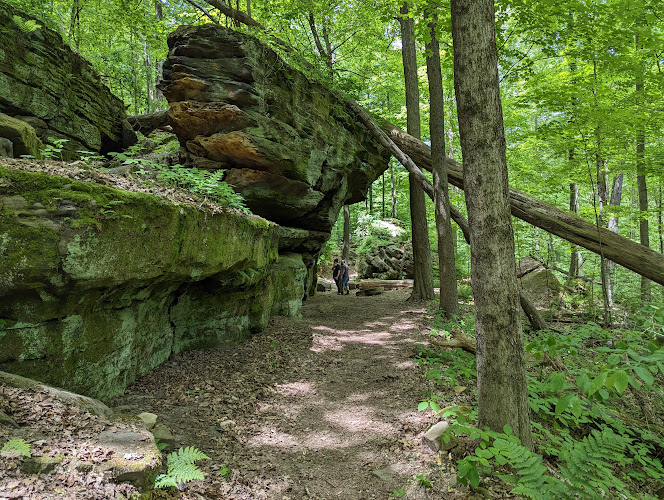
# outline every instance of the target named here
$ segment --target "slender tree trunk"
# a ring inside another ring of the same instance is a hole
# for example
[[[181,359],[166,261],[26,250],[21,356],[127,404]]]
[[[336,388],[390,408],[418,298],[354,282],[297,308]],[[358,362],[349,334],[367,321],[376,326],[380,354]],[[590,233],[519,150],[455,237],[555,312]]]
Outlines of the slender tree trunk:
[[[350,251],[350,209],[348,204],[345,204],[343,208],[343,236],[342,259],[348,263],[349,259]]]
[[[580,250],[578,246],[574,244],[571,244],[571,256],[569,272],[569,278],[570,280],[578,276],[583,277],[583,258]],[[578,184],[574,183],[570,183],[570,211],[573,213],[578,215],[579,211],[579,191]]]
[[[391,192],[391,218],[396,219],[397,215],[396,206],[397,202],[396,195],[396,188],[394,172],[394,165],[390,163],[390,170]]]
[[[246,6],[247,14],[250,18],[251,16],[251,0],[246,0]]]
[[[598,194],[599,210],[599,224],[603,227],[607,226],[604,212],[608,202],[608,183],[606,174],[601,157],[600,150],[601,142],[599,129],[596,134],[597,140],[596,167]],[[603,303],[603,324],[607,327],[612,324],[611,311],[613,307],[611,278],[610,271],[610,262],[601,251],[600,256],[600,263]]]
[[[658,192],[657,209],[658,207],[657,216],[658,235],[659,241],[659,252],[664,254],[664,240],[662,218],[662,191],[661,180],[660,183]]]
[[[381,177],[382,191],[382,201],[381,205],[382,209],[381,211],[382,215],[382,218],[385,219],[385,173],[383,172]]]
[[[648,204],[645,162],[645,128],[642,123],[643,117],[637,117],[638,122],[636,134],[636,160],[637,180],[640,216],[639,217],[639,227],[640,243],[650,249],[649,234]],[[644,63],[639,61],[636,71],[636,82],[635,86],[637,105],[641,104],[643,99],[644,83],[643,73],[644,67]],[[647,303],[651,301],[651,282],[646,278],[641,276],[641,298],[642,302]],[[643,48],[639,40],[638,33],[635,38],[635,48],[638,57]],[[643,18],[637,20],[637,26],[643,27],[645,24]]]
[[[427,54],[430,54],[426,59],[430,101],[430,129],[434,195],[434,204],[436,224],[439,265],[440,285],[439,303],[445,318],[450,319],[458,315],[458,297],[453,237],[450,214],[450,206],[446,166],[444,104],[439,43],[436,37],[435,29],[438,22],[437,14],[433,13],[430,25],[429,23],[431,39],[426,45]]]
[[[409,173],[409,184],[414,270],[414,281],[413,292],[408,300],[430,300],[434,299],[433,282],[433,273],[427,221],[425,194],[416,178]],[[399,22],[401,26],[402,44],[402,50],[406,95],[407,121],[407,132],[417,138],[420,138],[419,88],[417,73],[417,61],[414,32],[414,20],[407,17],[409,12],[407,3],[404,3],[400,10]]]
[[[144,37],[142,40],[143,46],[144,66],[146,78],[146,113],[152,113],[152,104],[155,99],[155,86],[152,61],[148,49],[147,41]]]
[[[532,447],[524,353],[514,251],[514,238],[511,220],[505,142],[497,67],[498,62],[495,35],[494,5],[492,0],[452,0],[452,32],[454,48],[454,75],[463,162],[466,202],[469,218],[471,249],[471,279],[475,304],[478,387],[478,425],[500,432],[508,424],[526,447]]]
[[[371,214],[373,214],[373,204],[374,206],[373,199],[373,182],[369,187],[368,192],[369,212]]]
[[[648,203],[644,155],[645,157],[645,133],[642,127],[637,133],[636,156],[637,183],[639,207],[639,231],[640,243],[648,248],[650,247],[649,236]],[[650,302],[651,298],[651,282],[646,278],[641,276],[641,300],[645,303]],[[637,90],[642,90],[642,85],[640,85],[641,89],[637,84]]]

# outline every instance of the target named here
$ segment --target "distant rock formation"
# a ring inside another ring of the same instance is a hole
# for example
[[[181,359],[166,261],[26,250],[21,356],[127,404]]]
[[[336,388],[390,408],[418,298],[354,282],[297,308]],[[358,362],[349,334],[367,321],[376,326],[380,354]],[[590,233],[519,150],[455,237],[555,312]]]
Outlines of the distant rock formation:
[[[339,99],[328,89],[287,64],[270,48],[251,36],[213,25],[180,27],[168,37],[169,54],[164,66],[164,78],[159,87],[169,102],[171,123],[190,161],[201,169],[227,169],[225,180],[244,196],[248,206],[253,212],[279,224],[287,231],[299,233],[301,238],[289,237],[288,241],[308,247],[287,246],[285,238],[280,251],[301,252],[308,268],[312,269],[344,203],[355,203],[364,199],[369,185],[387,168],[389,153],[380,147]],[[309,272],[311,287],[315,286],[315,272]]]
[[[37,22],[33,30],[27,22],[31,19],[28,15],[4,2],[0,2],[0,103],[0,112],[24,121],[33,127],[38,137],[44,142],[48,142],[48,137],[69,140],[64,145],[64,160],[79,157],[78,150],[106,153],[112,151],[120,151],[136,142],[136,135],[126,119],[125,105],[100,82],[100,78],[90,64],[65,45],[59,34]]]

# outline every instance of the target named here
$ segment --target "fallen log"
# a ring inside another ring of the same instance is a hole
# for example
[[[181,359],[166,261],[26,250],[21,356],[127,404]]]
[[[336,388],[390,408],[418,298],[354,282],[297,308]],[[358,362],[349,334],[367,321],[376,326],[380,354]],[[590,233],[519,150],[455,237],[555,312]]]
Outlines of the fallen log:
[[[364,290],[382,287],[385,290],[394,290],[407,288],[413,286],[413,280],[409,279],[401,280],[390,280],[368,279],[364,279],[356,282],[356,289]]]
[[[658,283],[664,285],[664,256],[642,245],[609,230],[589,223],[574,214],[564,211],[510,187],[510,202],[512,215],[548,232],[580,246]],[[394,143],[419,167],[431,171],[430,147],[386,121],[382,121],[380,125]],[[463,177],[462,164],[451,159],[447,159],[448,178],[450,183],[463,189]]]
[[[160,111],[142,115],[132,115],[127,117],[130,124],[135,131],[139,131],[146,136],[156,129],[165,127],[171,123],[168,109]]]

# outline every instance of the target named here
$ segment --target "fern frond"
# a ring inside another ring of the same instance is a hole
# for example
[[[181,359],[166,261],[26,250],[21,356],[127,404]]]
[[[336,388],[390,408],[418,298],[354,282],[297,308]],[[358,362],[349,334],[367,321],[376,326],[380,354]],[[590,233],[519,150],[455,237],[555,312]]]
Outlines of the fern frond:
[[[155,480],[155,488],[178,487],[185,483],[195,480],[205,480],[203,472],[194,463],[199,460],[209,459],[209,457],[196,448],[191,446],[180,449],[169,454],[167,458],[168,473],[159,475]]]
[[[612,489],[622,492],[627,493],[626,485],[612,473],[610,463],[626,464],[630,461],[625,455],[626,446],[631,442],[630,438],[616,434],[611,429],[605,429],[600,432],[596,430],[561,453],[560,458],[561,464],[560,468],[562,476],[575,488],[585,493],[581,498],[598,498],[606,496],[599,491],[607,493]]]
[[[31,457],[30,449],[30,445],[22,439],[16,439],[8,441],[0,450],[0,454],[6,454],[11,455],[11,454],[24,456]]]
[[[26,33],[30,33],[40,28],[36,20],[31,19],[29,20],[25,20],[21,17],[15,14],[12,18],[14,22],[19,28],[22,32]]]

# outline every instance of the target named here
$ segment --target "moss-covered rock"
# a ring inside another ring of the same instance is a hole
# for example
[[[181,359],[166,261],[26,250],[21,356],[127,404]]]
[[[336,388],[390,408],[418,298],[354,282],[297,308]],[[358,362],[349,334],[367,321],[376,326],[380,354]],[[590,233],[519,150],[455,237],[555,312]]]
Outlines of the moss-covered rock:
[[[0,112],[0,136],[11,141],[13,148],[13,154],[17,157],[24,155],[30,155],[36,158],[40,158],[43,145],[32,126],[25,122]]]
[[[119,393],[130,383],[181,350],[231,343],[265,327],[272,304],[272,291],[269,282],[278,247],[277,226],[261,218],[230,213],[210,214],[188,205],[178,205],[149,194],[122,191],[102,185],[0,166],[0,368],[105,400]]]
[[[274,291],[274,297],[272,307],[272,314],[286,316],[299,316],[303,298],[305,297],[305,290],[307,283],[307,268],[300,254],[281,254],[272,274],[272,287]]]
[[[169,55],[164,65],[164,77],[160,86],[170,105],[170,117],[181,144],[195,164],[209,170],[226,169],[225,180],[244,196],[248,207],[254,212],[290,229],[283,232],[281,251],[302,253],[310,275],[307,288],[315,287],[315,273],[311,272],[344,203],[353,203],[363,200],[370,185],[387,167],[389,155],[358,122],[343,101],[327,88],[286,63],[269,47],[252,36],[213,25],[180,27],[168,37]]]
[[[0,1],[0,107],[0,112],[29,121],[42,141],[46,142],[49,137],[68,140],[63,151],[65,159],[77,157],[80,150],[99,152],[119,151],[136,142],[136,136],[126,119],[125,105],[100,82],[100,77],[90,64],[64,44],[60,35],[9,4]],[[35,30],[28,23],[34,23]]]

